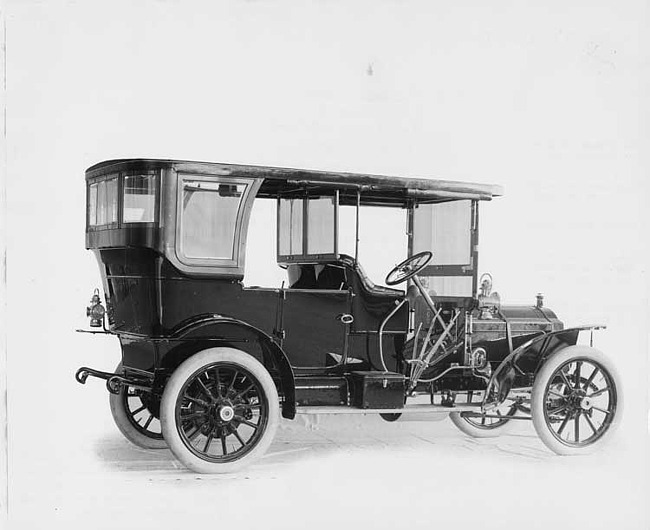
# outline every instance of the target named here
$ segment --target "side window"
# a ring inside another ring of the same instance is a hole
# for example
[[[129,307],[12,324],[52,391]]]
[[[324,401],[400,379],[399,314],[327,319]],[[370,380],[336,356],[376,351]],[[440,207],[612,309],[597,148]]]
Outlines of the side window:
[[[116,176],[89,185],[88,204],[88,225],[92,227],[110,225],[118,222],[118,183],[117,176]]]
[[[128,175],[124,177],[123,208],[123,217],[122,221],[125,223],[148,223],[155,222],[156,217],[157,176],[153,174],[146,175]]]
[[[283,256],[296,255],[303,255],[303,223],[304,201],[301,199],[281,199],[279,202],[279,236],[278,240],[279,244],[278,254]]]
[[[91,184],[89,188],[88,203],[88,225],[93,226],[97,225],[97,200],[99,183]]]
[[[298,198],[278,198],[278,246],[277,251],[279,264],[308,258],[320,260],[338,257],[337,225],[338,219],[338,201],[336,196],[311,196]]]
[[[240,228],[244,212],[244,206],[251,183],[241,179],[226,179],[218,177],[199,177],[183,176],[180,181],[179,208],[179,225],[177,233],[177,245],[180,252],[180,258],[190,262],[212,264],[217,260],[236,263],[239,254]]]
[[[336,210],[336,205],[332,197],[308,199],[308,206],[307,229],[309,236],[307,243],[307,255],[313,255],[334,254],[336,250],[335,218]]]

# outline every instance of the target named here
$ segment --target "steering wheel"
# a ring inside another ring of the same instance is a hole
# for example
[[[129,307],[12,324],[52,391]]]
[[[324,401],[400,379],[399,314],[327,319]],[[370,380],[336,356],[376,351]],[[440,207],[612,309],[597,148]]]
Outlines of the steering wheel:
[[[390,286],[399,284],[411,278],[425,267],[433,257],[432,251],[423,251],[408,258],[396,266],[390,271],[385,280],[385,283]]]

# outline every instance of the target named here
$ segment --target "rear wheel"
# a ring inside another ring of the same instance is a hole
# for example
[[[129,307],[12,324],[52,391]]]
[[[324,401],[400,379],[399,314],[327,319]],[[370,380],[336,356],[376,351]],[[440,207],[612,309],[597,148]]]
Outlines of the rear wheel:
[[[451,412],[449,415],[452,422],[464,433],[475,438],[490,438],[509,433],[516,424],[509,419],[517,413],[517,407],[514,401],[510,400],[506,400],[506,402],[499,407],[485,414],[470,412]]]
[[[573,346],[564,349],[551,357],[541,368],[533,386],[531,401],[533,422],[537,433],[547,447],[558,454],[565,455],[588,453],[604,443],[614,430],[620,419],[622,411],[622,399],[620,383],[616,371],[611,362],[603,353],[593,348],[584,346]]]
[[[167,445],[162,434],[160,419],[160,399],[155,397],[152,393],[123,385],[119,394],[109,394],[110,409],[114,420],[119,430],[130,442],[139,447],[147,449],[166,449]],[[122,374],[122,363],[119,363],[114,373]]]
[[[230,473],[245,467],[264,454],[273,438],[279,423],[279,400],[275,385],[270,375],[261,363],[246,353],[230,348],[210,348],[191,357],[180,365],[171,376],[163,393],[161,408],[162,430],[166,441],[175,457],[188,468],[199,473]]]

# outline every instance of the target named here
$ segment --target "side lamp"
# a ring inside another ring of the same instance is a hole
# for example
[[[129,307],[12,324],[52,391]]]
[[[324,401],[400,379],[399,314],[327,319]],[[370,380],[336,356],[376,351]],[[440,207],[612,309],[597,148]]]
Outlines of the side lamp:
[[[105,309],[102,304],[99,294],[99,290],[95,289],[89,305],[86,311],[87,316],[90,317],[90,326],[95,328],[103,326],[105,311]]]

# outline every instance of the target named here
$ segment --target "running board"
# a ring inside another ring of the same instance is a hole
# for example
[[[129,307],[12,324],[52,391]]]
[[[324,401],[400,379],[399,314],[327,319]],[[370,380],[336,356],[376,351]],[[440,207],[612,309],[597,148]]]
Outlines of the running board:
[[[392,414],[415,413],[440,413],[461,412],[475,412],[480,411],[480,403],[473,405],[456,405],[452,407],[426,404],[408,405],[402,408],[372,409],[365,409],[352,407],[338,406],[305,406],[296,408],[296,414],[306,415],[311,414],[374,414],[387,413]]]

